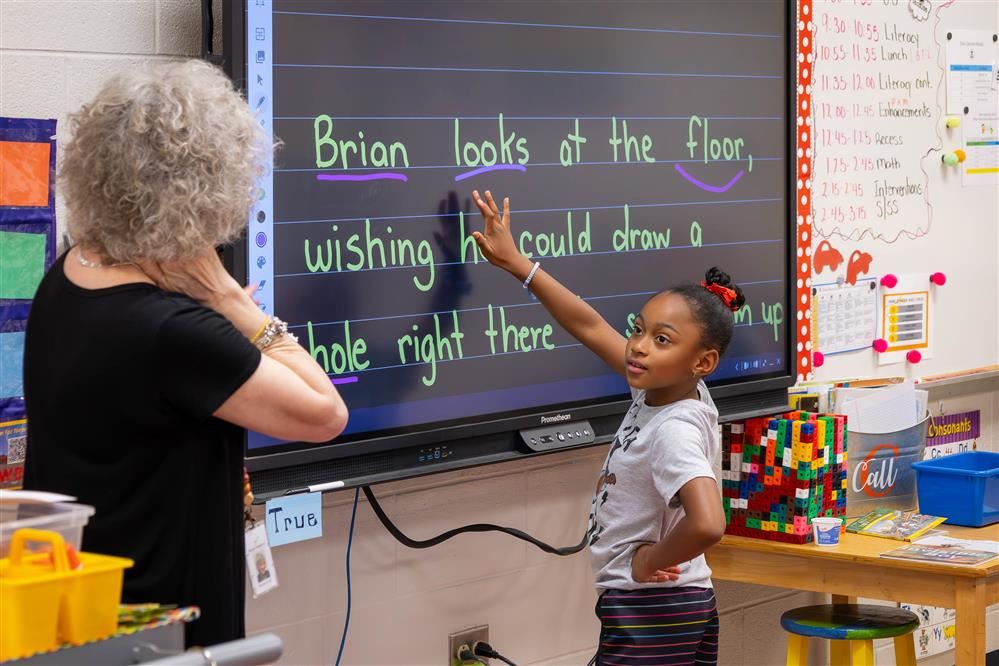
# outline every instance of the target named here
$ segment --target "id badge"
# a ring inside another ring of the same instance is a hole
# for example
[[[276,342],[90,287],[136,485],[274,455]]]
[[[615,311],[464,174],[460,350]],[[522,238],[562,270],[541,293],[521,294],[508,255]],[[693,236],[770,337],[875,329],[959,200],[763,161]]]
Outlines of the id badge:
[[[278,581],[270,547],[267,540],[266,526],[262,523],[257,523],[247,528],[245,534],[245,553],[249,579],[254,599],[278,587]]]

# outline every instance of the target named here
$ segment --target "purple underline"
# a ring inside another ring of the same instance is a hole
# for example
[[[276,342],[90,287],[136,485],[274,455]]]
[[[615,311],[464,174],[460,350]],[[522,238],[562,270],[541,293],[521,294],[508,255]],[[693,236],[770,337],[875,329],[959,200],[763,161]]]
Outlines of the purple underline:
[[[360,379],[356,376],[347,377],[337,378],[331,379],[332,384],[336,385],[341,384],[356,383]]]
[[[701,189],[709,192],[718,193],[723,193],[727,191],[744,175],[744,171],[740,170],[729,182],[722,186],[717,186],[709,185],[698,180],[692,176],[679,164],[674,164],[675,168],[684,179]]]
[[[398,180],[404,182],[408,182],[408,177],[402,173],[384,172],[362,175],[321,174],[317,174],[316,179],[319,181],[361,181],[384,180]]]
[[[526,167],[518,164],[514,165],[506,164],[498,164],[496,165],[486,166],[455,176],[454,179],[457,182],[491,171],[500,170],[515,170],[523,172],[526,172]]]

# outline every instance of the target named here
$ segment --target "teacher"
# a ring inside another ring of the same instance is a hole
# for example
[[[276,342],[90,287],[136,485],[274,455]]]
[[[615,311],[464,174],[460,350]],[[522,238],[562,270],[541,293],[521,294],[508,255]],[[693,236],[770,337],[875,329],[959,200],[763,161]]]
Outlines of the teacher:
[[[326,442],[340,434],[347,422],[347,409],[326,375],[276,316],[267,316],[223,268],[215,248],[244,234],[266,152],[272,149],[245,102],[219,70],[199,60],[134,70],[111,79],[93,100],[70,118],[73,137],[65,147],[60,175],[69,232],[75,244],[57,260],[38,287],[27,328],[23,371],[29,432],[24,487],[70,494],[97,508],[83,535],[84,550],[133,558],[136,565],[125,573],[124,601],[199,605],[202,617],[188,627],[186,644],[208,646],[244,636],[243,452],[241,427],[286,440]]]

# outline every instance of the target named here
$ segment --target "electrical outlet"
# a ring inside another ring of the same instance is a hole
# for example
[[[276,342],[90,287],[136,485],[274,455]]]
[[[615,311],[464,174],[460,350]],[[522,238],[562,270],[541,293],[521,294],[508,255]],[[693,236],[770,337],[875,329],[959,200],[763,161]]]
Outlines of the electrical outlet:
[[[477,641],[489,642],[489,629],[487,624],[458,631],[448,636],[448,666],[461,666],[463,662],[459,661],[458,656],[458,648],[463,645],[467,645],[470,649]],[[488,660],[482,660],[488,663]]]

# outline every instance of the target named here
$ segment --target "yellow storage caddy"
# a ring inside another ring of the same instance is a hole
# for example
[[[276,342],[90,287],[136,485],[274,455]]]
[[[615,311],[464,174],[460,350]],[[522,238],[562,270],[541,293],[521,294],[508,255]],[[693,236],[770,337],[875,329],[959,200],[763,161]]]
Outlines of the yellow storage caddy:
[[[84,552],[79,554],[81,567],[65,581],[65,592],[59,619],[59,635],[62,642],[77,645],[109,637],[117,630],[119,605],[121,600],[124,570],[132,566],[133,560]]]
[[[9,557],[0,559],[0,662],[54,649],[58,645],[58,622],[65,580],[73,574],[69,569],[64,539],[57,533],[38,530],[24,529],[16,532],[12,539]],[[27,540],[50,544],[52,556],[40,557],[24,552]]]
[[[60,534],[41,530],[23,529],[15,532],[12,540],[10,557],[0,560],[0,661],[27,656],[38,652],[51,650],[65,643],[77,645],[109,637],[116,632],[124,569],[134,565],[130,559],[87,553],[79,553],[79,566],[71,570],[65,542]],[[42,553],[26,553],[25,542],[47,543],[51,551]]]

